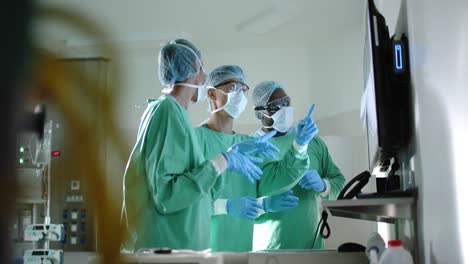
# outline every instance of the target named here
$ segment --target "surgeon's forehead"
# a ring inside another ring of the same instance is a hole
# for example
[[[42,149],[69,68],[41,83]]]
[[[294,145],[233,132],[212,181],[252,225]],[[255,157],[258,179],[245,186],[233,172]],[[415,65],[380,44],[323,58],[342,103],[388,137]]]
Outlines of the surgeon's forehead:
[[[273,101],[284,97],[287,96],[287,95],[283,89],[279,88],[280,89],[276,89],[272,94],[268,102],[269,103]]]

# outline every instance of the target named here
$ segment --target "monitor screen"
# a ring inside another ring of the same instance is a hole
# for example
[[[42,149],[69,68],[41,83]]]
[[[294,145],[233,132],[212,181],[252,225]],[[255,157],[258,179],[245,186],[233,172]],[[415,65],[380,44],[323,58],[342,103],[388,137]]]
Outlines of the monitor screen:
[[[372,170],[378,157],[378,148],[379,144],[378,139],[378,122],[376,109],[375,86],[373,59],[372,48],[371,27],[369,11],[369,4],[366,10],[366,26],[364,48],[364,59],[363,63],[364,67],[364,86],[365,92],[361,104],[361,117],[363,120],[367,131],[368,145],[368,155],[369,169]]]
[[[376,162],[390,159],[397,156],[399,152],[408,146],[412,132],[412,106],[407,45],[407,38],[403,35],[401,40],[395,40],[393,35],[391,39],[385,19],[375,6],[373,0],[368,0],[366,20],[366,30],[364,50],[364,78],[365,92],[361,104],[361,116],[365,122],[368,134],[369,150],[369,165],[372,170]]]

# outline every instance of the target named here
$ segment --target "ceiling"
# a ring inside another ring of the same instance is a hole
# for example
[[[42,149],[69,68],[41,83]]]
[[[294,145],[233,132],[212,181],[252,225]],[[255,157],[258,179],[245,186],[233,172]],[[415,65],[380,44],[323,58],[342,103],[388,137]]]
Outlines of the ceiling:
[[[190,39],[200,46],[212,48],[223,45],[249,48],[253,46],[298,46],[327,41],[341,41],[352,32],[360,32],[364,24],[364,0],[240,0],[236,1],[214,0],[202,0],[198,1],[182,0],[140,0],[136,1],[124,0],[42,0],[38,3],[43,6],[54,6],[63,7],[80,13],[96,21],[110,33],[114,43],[119,44],[146,43],[152,45],[163,43],[171,39],[181,37]],[[38,27],[50,39],[63,42],[68,46],[76,47],[97,44],[92,41],[68,28],[54,24],[48,23]]]

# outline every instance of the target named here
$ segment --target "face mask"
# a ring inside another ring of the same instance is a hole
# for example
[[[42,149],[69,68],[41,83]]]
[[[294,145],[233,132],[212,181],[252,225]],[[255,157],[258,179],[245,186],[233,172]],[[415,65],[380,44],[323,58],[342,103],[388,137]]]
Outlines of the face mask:
[[[197,101],[194,103],[197,103],[206,99],[207,97],[207,86],[203,84],[202,85],[198,85],[187,83],[178,83],[174,86],[183,86],[191,88],[196,88],[197,90]]]
[[[291,128],[293,121],[294,112],[294,108],[291,106],[287,106],[289,107],[283,107],[271,116],[268,116],[264,114],[264,116],[268,118],[273,119],[273,125],[271,126],[264,126],[267,128],[272,128],[278,131],[278,132],[285,133]]]
[[[226,104],[219,108],[211,112],[214,113],[223,110],[225,111],[234,119],[238,118],[242,113],[245,109],[247,104],[247,98],[244,93],[243,91],[234,92],[226,93],[220,90],[217,90],[222,93],[228,97],[227,100]]]

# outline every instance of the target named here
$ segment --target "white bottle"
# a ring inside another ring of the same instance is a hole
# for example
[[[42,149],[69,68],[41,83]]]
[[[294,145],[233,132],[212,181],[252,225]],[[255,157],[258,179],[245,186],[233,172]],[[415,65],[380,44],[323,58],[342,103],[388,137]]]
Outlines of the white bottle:
[[[390,240],[388,243],[388,247],[383,253],[380,259],[379,264],[413,264],[413,260],[411,254],[406,250],[402,247],[402,241],[400,240]]]

